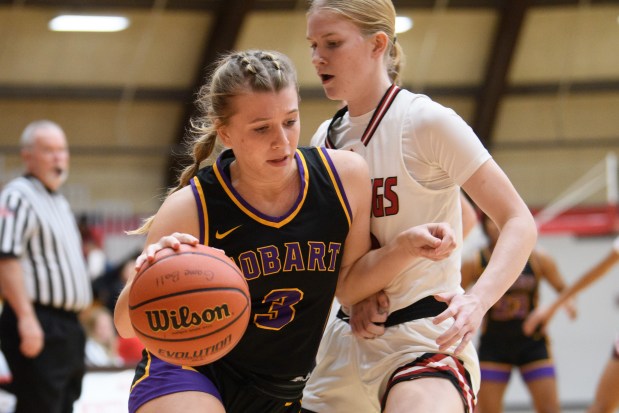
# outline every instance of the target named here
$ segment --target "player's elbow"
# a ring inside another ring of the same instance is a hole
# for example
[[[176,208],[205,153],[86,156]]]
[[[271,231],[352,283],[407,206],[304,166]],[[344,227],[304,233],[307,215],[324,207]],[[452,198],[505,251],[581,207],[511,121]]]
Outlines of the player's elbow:
[[[120,337],[125,338],[130,338],[136,336],[131,325],[128,315],[126,316],[120,314],[117,307],[114,313],[114,324],[117,331]]]
[[[128,315],[126,317],[118,314],[118,311],[115,311],[114,316],[114,321],[115,327],[120,337],[127,339],[127,338],[131,338],[136,336],[130,321]]]

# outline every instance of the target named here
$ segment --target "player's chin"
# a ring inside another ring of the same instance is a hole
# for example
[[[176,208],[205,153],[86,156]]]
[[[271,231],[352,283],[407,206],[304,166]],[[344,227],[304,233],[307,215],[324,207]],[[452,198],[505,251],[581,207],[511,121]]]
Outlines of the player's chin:
[[[325,93],[326,96],[331,100],[344,100],[344,99],[339,92],[338,88],[336,87],[334,83],[323,83],[323,89]]]
[[[324,90],[325,92],[326,97],[330,100],[337,101],[343,100],[335,91],[331,91],[325,88]]]

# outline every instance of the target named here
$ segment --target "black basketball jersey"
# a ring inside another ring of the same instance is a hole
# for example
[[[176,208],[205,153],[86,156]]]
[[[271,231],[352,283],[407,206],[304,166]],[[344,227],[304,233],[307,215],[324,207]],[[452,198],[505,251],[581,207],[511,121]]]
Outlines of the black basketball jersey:
[[[510,335],[523,335],[522,326],[525,319],[533,310],[537,304],[539,281],[534,271],[529,259],[520,275],[501,298],[490,308],[486,317],[484,334]],[[482,252],[481,259],[482,268],[486,267],[488,261]]]
[[[234,156],[231,150],[223,152],[214,165],[201,169],[191,183],[198,208],[200,223],[200,239],[202,243],[224,250],[240,267],[249,285],[252,305],[250,322],[247,331],[239,343],[223,360],[229,364],[262,375],[276,376],[285,380],[304,381],[314,364],[315,357],[333,300],[346,238],[352,220],[350,207],[337,173],[325,148],[298,148],[295,157],[298,167],[301,189],[295,204],[285,215],[277,217],[268,216],[255,209],[242,198],[231,185],[229,168]]]

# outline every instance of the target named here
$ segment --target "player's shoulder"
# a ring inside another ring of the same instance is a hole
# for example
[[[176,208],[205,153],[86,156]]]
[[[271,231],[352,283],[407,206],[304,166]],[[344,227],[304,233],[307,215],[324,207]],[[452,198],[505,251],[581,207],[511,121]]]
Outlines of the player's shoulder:
[[[324,165],[329,169],[332,168],[345,187],[349,185],[356,185],[360,182],[365,182],[369,181],[369,168],[366,161],[358,154],[351,151],[331,149],[324,147],[319,147],[310,146],[306,147],[298,147],[301,153],[307,155],[311,153],[315,154],[314,159],[323,158],[318,162]],[[306,159],[310,160],[313,156],[307,157],[306,155]]]
[[[175,215],[177,211],[186,208],[187,206],[191,206],[195,203],[194,194],[192,189],[188,184],[178,190],[169,194],[164,201],[162,205],[161,209],[165,211],[172,211]]]
[[[331,149],[323,148],[326,153],[331,159],[334,165],[338,171],[343,170],[353,170],[351,171],[359,170],[363,171],[368,169],[367,163],[364,158],[360,155],[352,151]]]
[[[329,125],[331,123],[331,119],[327,119],[321,123],[312,137],[310,141],[310,145],[319,147],[324,146]]]
[[[175,232],[182,232],[196,235],[199,234],[197,215],[197,207],[192,188],[188,185],[168,195],[157,212],[153,221],[153,224],[149,231],[158,235],[151,239],[157,239],[161,236]]]
[[[413,119],[418,126],[425,125],[440,124],[454,120],[460,120],[460,116],[451,108],[444,105],[434,100],[427,95],[419,93],[415,93],[404,89],[400,94],[404,98],[397,103],[406,111],[406,118]]]
[[[326,149],[327,153],[331,158],[334,166],[344,186],[348,189],[354,189],[361,185],[369,186],[370,178],[369,168],[365,159],[355,152],[350,151]]]

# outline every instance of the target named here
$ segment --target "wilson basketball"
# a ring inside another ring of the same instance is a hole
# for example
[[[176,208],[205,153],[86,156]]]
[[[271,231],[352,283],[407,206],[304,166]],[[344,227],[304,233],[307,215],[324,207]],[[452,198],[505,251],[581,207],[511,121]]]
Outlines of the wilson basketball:
[[[201,245],[192,246],[183,243],[178,251],[166,248],[156,253],[154,262],[143,266],[134,279],[129,294],[129,314],[135,332],[146,348],[157,357],[173,364],[193,366],[210,363],[222,357],[234,348],[243,335],[248,325],[250,313],[250,297],[248,285],[242,273],[235,263],[220,250]]]

